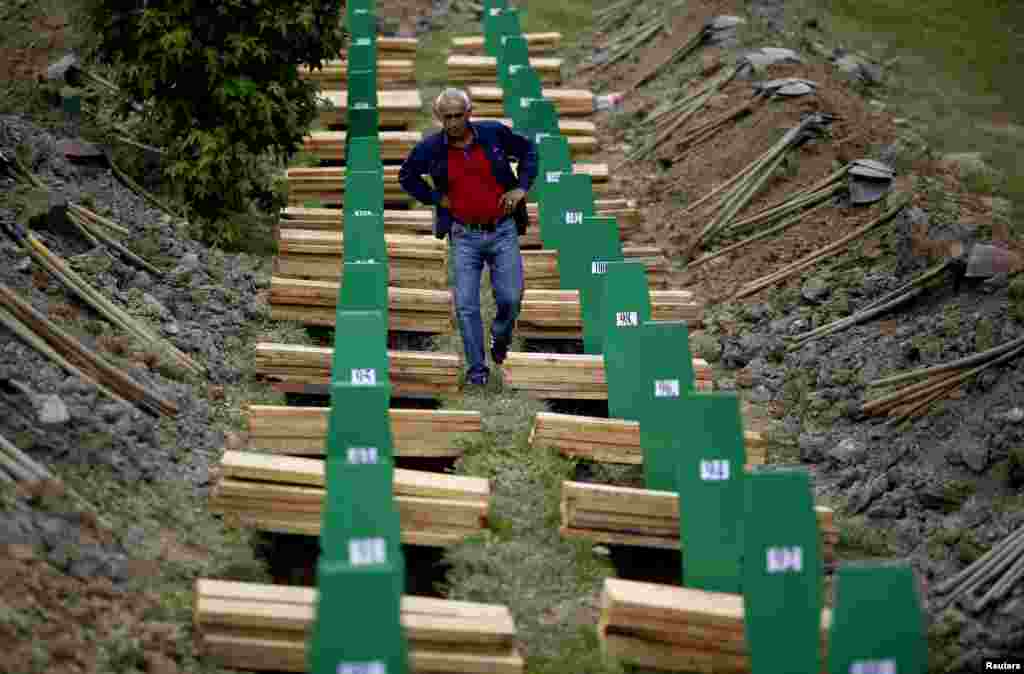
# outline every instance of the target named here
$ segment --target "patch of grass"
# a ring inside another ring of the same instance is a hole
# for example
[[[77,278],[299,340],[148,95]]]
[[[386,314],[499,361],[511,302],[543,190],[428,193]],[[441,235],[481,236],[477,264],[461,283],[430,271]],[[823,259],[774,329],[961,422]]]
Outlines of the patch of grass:
[[[870,525],[864,517],[855,517],[849,518],[841,517],[836,513],[836,526],[839,532],[839,541],[836,551],[837,558],[886,557],[892,555],[886,539],[886,534],[883,528]]]

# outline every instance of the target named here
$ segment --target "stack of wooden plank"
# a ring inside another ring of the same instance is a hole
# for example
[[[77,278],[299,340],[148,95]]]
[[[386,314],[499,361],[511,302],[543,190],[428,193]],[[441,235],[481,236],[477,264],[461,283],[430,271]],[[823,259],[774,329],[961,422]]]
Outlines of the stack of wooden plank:
[[[312,208],[289,206],[282,210],[278,228],[295,229],[342,231],[345,211],[337,208]],[[385,209],[384,214],[385,234],[432,235],[434,216],[433,209]],[[616,217],[622,239],[627,240],[640,229],[640,213],[634,201],[626,199],[602,199],[594,202],[596,216]],[[526,233],[520,239],[521,249],[541,247],[540,227],[538,220],[538,208],[536,203],[529,203],[527,208],[531,224]]]
[[[276,276],[271,278],[270,299],[271,317],[276,320],[296,321],[306,325],[335,326],[337,300],[340,284],[335,281],[310,280]],[[388,287],[388,306],[389,330],[434,334],[448,334],[454,328],[454,313],[451,291],[400,287]]]
[[[738,594],[716,593],[693,589],[612,578],[606,578],[603,591],[599,635],[605,655],[622,662],[657,670],[745,674],[751,671],[749,648],[745,637],[743,596]],[[832,618],[830,608],[822,610],[821,633],[823,656]]]
[[[502,367],[506,386],[541,399],[583,399],[606,400],[608,392],[602,355],[517,352],[509,352]],[[712,389],[711,370],[707,363],[700,359],[692,359],[697,389],[705,391]]]
[[[461,357],[456,354],[421,351],[389,351],[389,372],[393,395],[399,396],[420,395],[436,396],[457,392],[461,366]],[[257,374],[272,381],[296,384],[315,384],[324,385],[330,382],[333,348],[263,342],[256,344],[255,366]]]
[[[450,82],[463,84],[494,83],[498,78],[496,57],[475,55],[453,54],[447,58],[447,78]],[[541,57],[530,57],[530,64],[541,80],[542,85],[559,85],[561,81],[561,67],[563,62],[561,58]]]
[[[643,464],[643,453],[641,447],[639,422],[626,420],[542,412],[536,415],[530,434],[531,447],[552,447],[567,456],[587,459],[598,462],[639,465]],[[745,431],[744,438],[748,465],[761,465],[766,463],[767,441],[761,433],[754,431]]]
[[[278,254],[275,260],[275,273],[280,276],[321,280],[336,280],[340,278],[343,267],[344,240],[342,232],[336,231],[280,229],[278,233]],[[442,290],[448,287],[448,274],[447,263],[448,251],[446,243],[433,237],[392,234],[385,236],[388,258],[389,285],[396,287]]]
[[[314,588],[200,579],[196,582],[194,624],[203,653],[225,668],[260,671],[308,672],[306,647],[313,629],[317,592]],[[516,628],[510,612],[505,606],[404,595],[401,602],[401,622],[408,640],[410,673],[415,674],[446,672],[465,674],[522,674],[525,664],[516,647]]]
[[[211,495],[210,506],[213,512],[229,516],[261,530],[319,536],[325,495],[325,460],[238,451],[225,451],[219,469],[219,477]],[[394,503],[400,514],[402,543],[438,547],[448,546],[481,531],[486,525],[491,486],[487,479],[394,468]]]
[[[482,431],[480,412],[471,410],[430,410],[397,408],[389,410],[394,454],[399,457],[458,457],[464,453],[459,440],[479,436]],[[330,407],[316,407],[251,405],[246,412],[249,445],[252,449],[292,455],[324,456]]]
[[[297,167],[286,169],[289,203],[295,204],[314,199],[330,203],[341,203],[344,196],[345,184],[345,167]],[[607,163],[574,163],[574,173],[591,175],[595,197],[606,197],[610,191],[609,170]],[[385,202],[407,204],[413,201],[412,197],[403,191],[398,181],[400,166],[391,165],[383,167]]]
[[[524,337],[551,339],[582,339],[582,321],[578,290],[530,290],[525,291],[517,324],[516,333]],[[686,321],[690,327],[702,326],[704,303],[696,299],[691,291],[681,290],[655,290],[650,293],[653,321]]]
[[[346,131],[316,131],[304,138],[303,150],[313,154],[323,161],[339,161],[345,159],[345,149]],[[382,161],[403,161],[422,138],[422,133],[417,131],[384,131],[379,133]],[[598,146],[597,139],[593,136],[576,135],[567,137],[571,156],[575,159],[591,156],[597,152]]]
[[[543,97],[552,101],[560,117],[587,117],[594,113],[594,97],[593,91],[578,89],[556,88],[542,88]],[[484,117],[497,117],[504,114],[503,93],[501,88],[496,86],[469,86],[469,92],[474,104],[474,114]]]
[[[377,53],[378,59],[391,59],[402,58],[414,60],[418,49],[418,38],[411,37],[387,36],[377,35]]]
[[[321,160],[339,161],[345,159],[345,146],[347,134],[345,131],[315,131],[303,139],[303,150],[313,154]],[[383,131],[379,133],[381,160],[386,161],[401,161],[405,159],[414,147],[422,139],[422,133],[417,131]]]
[[[422,99],[419,91],[415,89],[407,90],[378,90],[378,103],[379,125],[383,128],[407,128],[413,125],[424,110]],[[319,109],[319,122],[328,128],[347,125],[347,90],[332,90],[320,92],[319,96],[326,104]]]
[[[568,138],[575,136],[597,136],[596,124],[591,121],[580,119],[563,119],[559,120],[559,132]],[[514,128],[514,123],[511,119],[500,117],[490,117],[478,116],[474,114],[471,121],[495,121],[510,127]],[[440,131],[440,125],[435,119],[433,128]]]
[[[679,496],[675,493],[609,485],[566,481],[563,485],[561,507],[562,519],[561,534],[566,537],[587,539],[599,543],[669,549],[679,549]],[[833,519],[833,512],[830,508],[819,506],[815,508],[821,537],[823,562],[828,563],[834,559],[834,549],[839,537]]]
[[[556,289],[560,287],[557,256],[557,251],[548,249],[523,251],[522,255],[527,288],[535,289]],[[662,249],[655,247],[623,247],[623,255],[628,261],[643,262],[646,268],[650,289],[667,289],[670,278],[670,265],[667,257],[663,254]]]
[[[535,32],[533,33],[525,33],[521,36],[526,39],[528,52],[532,54],[542,54],[556,51],[561,47],[562,34],[558,32]],[[453,37],[450,49],[451,53],[484,55],[485,49],[485,41],[482,35]]]
[[[388,59],[378,58],[377,63],[377,85],[382,89],[394,88],[398,86],[408,87],[415,84],[415,67],[413,59]],[[306,66],[299,66],[299,74],[300,78],[318,83],[322,90],[346,90],[348,68],[347,61],[343,59],[336,59],[325,62],[322,69],[313,69]]]

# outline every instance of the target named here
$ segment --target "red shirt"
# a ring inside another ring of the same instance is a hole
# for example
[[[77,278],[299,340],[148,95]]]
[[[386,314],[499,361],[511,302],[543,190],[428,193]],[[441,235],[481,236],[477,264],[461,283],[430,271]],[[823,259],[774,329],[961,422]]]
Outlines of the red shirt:
[[[453,216],[459,221],[471,223],[494,222],[506,215],[500,204],[500,198],[506,192],[495,178],[489,161],[482,146],[473,141],[469,146],[462,148],[448,147],[448,196]]]

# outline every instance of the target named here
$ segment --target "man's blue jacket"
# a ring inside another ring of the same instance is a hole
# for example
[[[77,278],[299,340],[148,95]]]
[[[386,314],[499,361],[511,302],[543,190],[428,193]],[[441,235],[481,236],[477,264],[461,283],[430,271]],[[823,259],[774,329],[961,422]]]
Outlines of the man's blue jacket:
[[[443,195],[447,193],[447,163],[448,143],[447,134],[442,130],[423,139],[414,148],[400,168],[399,183],[405,191],[422,203],[435,206],[434,235],[441,240],[450,232],[453,217],[449,210],[438,205]],[[469,123],[475,135],[475,142],[480,143],[491,164],[494,177],[507,191],[519,187],[528,193],[537,175],[538,164],[536,147],[532,139],[515,132],[500,122],[481,121]],[[514,215],[521,235],[525,231],[526,223],[525,198]],[[510,159],[518,160],[518,177],[512,169]],[[434,189],[423,179],[422,175],[429,175],[434,185]]]

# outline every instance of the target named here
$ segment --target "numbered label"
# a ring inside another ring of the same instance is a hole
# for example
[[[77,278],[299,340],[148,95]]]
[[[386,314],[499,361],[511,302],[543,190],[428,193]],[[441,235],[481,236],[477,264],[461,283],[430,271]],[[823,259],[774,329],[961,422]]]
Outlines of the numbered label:
[[[637,327],[639,324],[638,312],[616,312],[615,321],[616,319],[616,327]]]
[[[702,481],[727,481],[730,477],[730,461],[717,459],[715,460],[700,460],[700,475]]]
[[[508,38],[508,36],[503,36],[505,35],[501,36],[501,44],[503,45],[507,42]]]
[[[351,384],[356,385],[376,385],[376,373],[374,368],[363,368],[361,369],[352,369],[351,374]]]
[[[680,383],[678,379],[673,379],[669,380],[655,380],[655,397],[660,398],[678,398],[680,395]]]
[[[541,133],[537,133],[535,136],[535,143],[539,145],[542,139],[547,137],[551,135],[552,134],[542,132]]]
[[[791,546],[789,547],[771,547],[766,550],[767,564],[767,572],[770,574],[793,572],[797,573],[802,572],[803,568],[802,559],[802,548],[798,546]]]
[[[360,110],[367,110],[371,108],[370,104],[366,102],[356,102],[353,107],[353,109]]]
[[[378,463],[378,448],[374,447],[349,447],[347,451],[347,460],[349,464],[360,465],[372,465]]]
[[[545,178],[546,182],[550,184],[559,182],[563,172],[559,171],[547,171]]]
[[[885,659],[887,660],[875,660],[855,661],[850,665],[849,674],[897,674],[896,660]]]
[[[362,566],[376,564],[382,564],[387,562],[386,543],[384,538],[365,538],[363,539],[352,539],[349,543],[349,562],[354,566]]]
[[[583,213],[580,211],[569,211],[565,213],[565,223],[568,225],[577,225],[582,224],[583,218]]]
[[[501,13],[502,9],[500,8],[491,8],[490,11],[490,15],[493,16],[497,16]]]
[[[513,64],[509,66],[508,71],[510,75],[514,75],[516,73],[525,66],[522,64]],[[506,38],[503,38],[503,42],[504,40]]]
[[[385,663],[380,661],[373,661],[371,662],[349,663],[339,663],[336,670],[336,674],[387,674],[387,668]]]
[[[531,99],[526,97],[521,97],[520,100],[520,107],[524,109],[529,107]]]
[[[602,275],[606,273],[607,269],[607,262],[603,261],[593,261],[591,266],[591,270],[592,274],[597,275]]]
[[[362,38],[357,38],[356,42],[356,46],[369,46],[370,44],[370,39],[366,37],[360,37]]]
[[[375,215],[373,211],[367,210],[356,210],[354,213],[355,216],[371,216]]]

